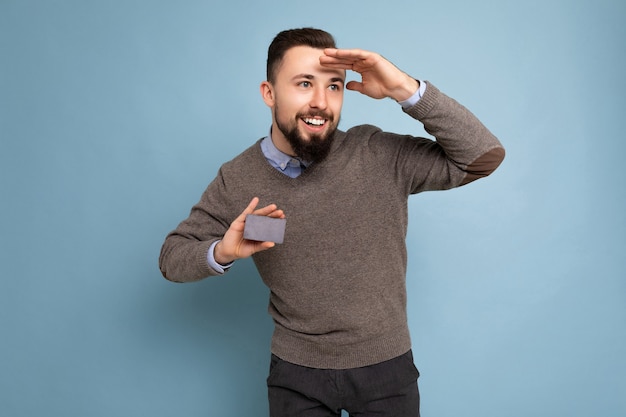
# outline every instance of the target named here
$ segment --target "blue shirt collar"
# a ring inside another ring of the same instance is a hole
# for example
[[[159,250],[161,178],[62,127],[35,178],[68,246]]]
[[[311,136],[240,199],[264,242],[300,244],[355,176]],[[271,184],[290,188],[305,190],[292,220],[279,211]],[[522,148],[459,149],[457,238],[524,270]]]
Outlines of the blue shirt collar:
[[[300,165],[304,165],[304,167],[308,167],[311,162],[303,161],[301,159],[290,156],[284,153],[277,148],[271,138],[271,128],[270,130],[270,134],[262,140],[261,145],[262,152],[270,164],[276,168],[284,172],[289,166],[300,167]]]

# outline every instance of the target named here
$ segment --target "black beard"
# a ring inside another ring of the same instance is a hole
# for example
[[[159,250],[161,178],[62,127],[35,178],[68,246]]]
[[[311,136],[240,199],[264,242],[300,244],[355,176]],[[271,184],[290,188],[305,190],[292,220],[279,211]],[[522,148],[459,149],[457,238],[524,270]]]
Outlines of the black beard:
[[[303,138],[298,129],[297,123],[301,118],[300,114],[296,118],[296,125],[290,129],[281,125],[276,117],[276,124],[278,128],[287,140],[291,147],[296,157],[304,161],[314,163],[318,163],[324,160],[330,152],[336,127],[330,130],[324,135],[310,135],[308,140]],[[333,120],[328,117],[327,122],[332,124]]]

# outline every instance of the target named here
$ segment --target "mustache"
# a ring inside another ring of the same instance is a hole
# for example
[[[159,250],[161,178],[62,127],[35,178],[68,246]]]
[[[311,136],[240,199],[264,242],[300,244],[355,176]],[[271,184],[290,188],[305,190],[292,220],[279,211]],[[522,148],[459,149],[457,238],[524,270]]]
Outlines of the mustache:
[[[321,111],[312,111],[310,112],[303,113],[298,113],[296,116],[297,119],[319,117],[325,119],[329,121],[333,121],[334,120],[334,116],[332,114]]]

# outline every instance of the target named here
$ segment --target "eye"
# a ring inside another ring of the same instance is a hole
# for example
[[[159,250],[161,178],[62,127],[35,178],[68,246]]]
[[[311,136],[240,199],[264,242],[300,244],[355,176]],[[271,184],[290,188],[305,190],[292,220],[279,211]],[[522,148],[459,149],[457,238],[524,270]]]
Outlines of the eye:
[[[334,92],[338,92],[342,91],[343,87],[343,83],[336,83],[329,85],[329,89]]]
[[[300,86],[304,88],[309,88],[311,85],[312,84],[308,81],[303,81],[299,83],[299,87]]]

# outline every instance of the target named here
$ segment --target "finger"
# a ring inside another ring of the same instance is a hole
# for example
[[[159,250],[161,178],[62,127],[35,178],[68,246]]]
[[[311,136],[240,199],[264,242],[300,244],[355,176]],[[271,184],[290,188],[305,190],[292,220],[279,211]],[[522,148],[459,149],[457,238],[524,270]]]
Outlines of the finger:
[[[348,70],[352,70],[354,65],[354,62],[350,61],[322,61],[320,58],[320,64],[324,67],[332,69]]]
[[[248,214],[251,213],[258,204],[259,202],[259,198],[257,197],[253,197],[253,198],[246,209],[245,208],[244,213]]]
[[[324,50],[324,56],[332,57],[336,58],[349,59],[353,60],[358,59],[360,60],[365,59],[371,55],[372,55],[372,52],[367,51],[360,49],[346,49],[328,48]]]
[[[247,214],[251,214],[252,213],[259,202],[259,198],[258,197],[254,197],[244,211],[237,217],[236,221],[244,221]]]
[[[274,218],[285,218],[285,215],[283,211],[278,209],[274,211],[266,215],[266,216]]]
[[[363,55],[363,51],[357,50],[324,49],[324,55],[320,56],[320,63],[324,66],[337,69],[352,69],[356,63],[365,59],[367,55]]]
[[[320,59],[320,63],[325,66],[338,65],[336,66],[343,65],[351,65],[364,60],[359,58],[343,57],[321,56]]]
[[[252,214],[265,216],[270,214],[277,210],[277,208],[276,204],[271,204],[269,205],[259,209],[255,210]]]
[[[259,244],[257,246],[257,252],[260,251],[272,248],[273,247],[276,245],[274,242],[267,241],[265,242],[259,242]]]

